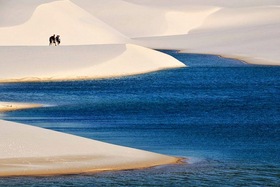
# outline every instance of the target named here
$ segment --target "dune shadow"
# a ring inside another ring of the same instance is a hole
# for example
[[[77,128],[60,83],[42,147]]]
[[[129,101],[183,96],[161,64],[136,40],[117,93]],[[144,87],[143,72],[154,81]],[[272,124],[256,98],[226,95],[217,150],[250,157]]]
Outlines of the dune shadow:
[[[8,0],[10,1],[4,0],[0,0],[0,27],[9,27],[19,25],[24,23],[30,19],[36,8],[42,4],[48,3],[56,1],[61,1],[59,0],[44,0],[28,1]]]

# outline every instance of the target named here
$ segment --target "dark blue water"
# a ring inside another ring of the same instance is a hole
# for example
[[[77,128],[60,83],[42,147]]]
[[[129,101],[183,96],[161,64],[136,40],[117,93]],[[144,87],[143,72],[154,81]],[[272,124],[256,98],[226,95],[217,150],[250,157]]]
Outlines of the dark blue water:
[[[73,82],[4,84],[0,84],[0,100],[41,103],[45,104],[49,107],[13,112],[0,116],[3,119],[30,124],[54,130],[73,134],[107,142],[165,154],[189,158],[189,164],[160,167],[142,170],[109,172],[92,175],[80,175],[45,177],[28,177],[4,178],[0,179],[0,186],[279,186],[280,178],[280,67],[250,66],[236,60],[220,58],[216,56],[187,54],[179,54],[174,51],[167,52],[191,67],[163,71],[142,75],[115,79]]]

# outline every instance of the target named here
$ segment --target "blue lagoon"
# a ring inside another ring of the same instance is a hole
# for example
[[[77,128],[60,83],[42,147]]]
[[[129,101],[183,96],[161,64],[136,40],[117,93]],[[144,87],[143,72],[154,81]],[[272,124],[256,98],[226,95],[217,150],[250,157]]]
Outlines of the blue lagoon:
[[[108,172],[91,175],[79,175],[44,177],[22,177],[0,178],[0,186],[280,186],[280,87],[280,67],[247,65],[240,61],[231,59],[226,59],[209,55],[181,54],[174,51],[165,51],[188,65],[190,67],[161,71],[142,75],[113,79],[85,81],[38,83],[0,84],[0,100],[7,101],[21,102],[44,103],[46,107],[28,110],[16,111],[1,115],[2,119],[19,122],[115,144],[142,149],[159,153],[187,158],[187,163],[173,166],[165,166],[141,170]]]

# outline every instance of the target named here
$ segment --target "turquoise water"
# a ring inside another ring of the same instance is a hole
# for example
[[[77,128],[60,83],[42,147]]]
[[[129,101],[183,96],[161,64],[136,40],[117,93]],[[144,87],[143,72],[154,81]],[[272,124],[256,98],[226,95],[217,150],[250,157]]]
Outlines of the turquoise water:
[[[47,177],[22,177],[0,178],[0,186],[168,186],[279,186],[280,178],[280,67],[256,66],[247,65],[239,61],[220,58],[216,56],[187,54],[179,54],[174,51],[165,51],[191,67],[163,71],[142,75],[116,79],[49,83],[0,84],[0,101],[13,101],[43,103],[48,107],[36,109],[11,112],[0,117],[7,120],[25,123],[107,142],[146,150],[171,155],[189,158],[189,164],[159,167],[142,170],[110,172],[91,175],[78,175]]]

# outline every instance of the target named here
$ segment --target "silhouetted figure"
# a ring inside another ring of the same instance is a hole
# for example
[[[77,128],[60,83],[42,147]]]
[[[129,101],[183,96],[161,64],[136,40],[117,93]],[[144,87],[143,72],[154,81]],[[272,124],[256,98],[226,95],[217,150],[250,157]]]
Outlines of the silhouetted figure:
[[[55,39],[56,39],[57,45],[59,45],[61,41],[60,39],[60,35],[57,35]]]
[[[55,44],[56,47],[56,39],[55,34],[49,38],[49,45]]]

